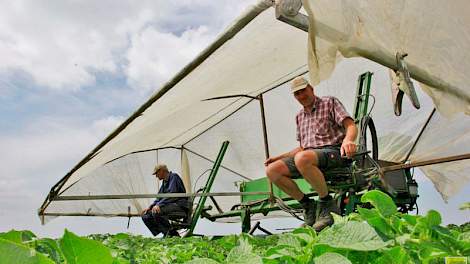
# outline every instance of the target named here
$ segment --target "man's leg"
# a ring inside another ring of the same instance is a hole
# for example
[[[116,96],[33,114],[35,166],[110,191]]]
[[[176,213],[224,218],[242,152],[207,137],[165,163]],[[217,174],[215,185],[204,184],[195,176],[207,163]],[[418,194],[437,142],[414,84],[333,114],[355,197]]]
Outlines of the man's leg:
[[[162,233],[166,236],[169,235],[170,227],[169,218],[177,218],[186,216],[186,212],[179,205],[171,203],[173,204],[169,204],[160,206],[160,213],[153,213],[150,211],[143,215],[142,219],[145,224],[149,229],[154,236],[158,235],[158,234]],[[170,235],[176,235],[175,233],[171,233]]]
[[[312,227],[318,232],[334,223],[334,220],[331,214],[332,212],[340,215],[340,211],[336,203],[329,194],[325,179],[323,174],[319,168],[328,166],[321,163],[328,163],[326,155],[329,157],[332,154],[337,155],[333,150],[333,152],[321,150],[305,150],[296,154],[295,159],[295,163],[297,168],[303,176],[317,192],[319,196],[319,215]]]
[[[157,235],[161,232],[159,229],[158,225],[152,212],[148,211],[148,212],[141,216],[144,223],[148,228],[152,234],[152,235],[156,236]]]
[[[289,158],[291,159],[279,160],[274,162],[268,165],[266,169],[266,173],[269,179],[277,186],[287,194],[294,199],[296,199],[300,203],[304,210],[304,220],[306,225],[312,225],[315,221],[315,216],[316,206],[314,202],[309,200],[292,179],[293,174],[299,174],[295,167],[294,163],[293,158]]]
[[[177,204],[175,203],[171,203],[160,207],[161,210],[159,215],[157,215],[157,221],[159,221],[160,225],[160,227],[164,236],[179,236],[179,234],[174,228],[173,230],[169,220],[184,219],[187,215],[187,211]]]
[[[318,154],[312,150],[304,150],[296,154],[294,158],[295,164],[297,168],[301,174],[305,179],[315,190],[318,194],[320,198],[326,197],[328,194],[328,188],[323,174],[319,168],[319,161]]]
[[[275,184],[283,191],[287,194],[294,199],[298,200],[303,199],[304,195],[299,188],[295,182],[290,178],[291,174],[286,164],[283,160],[278,160],[268,165],[266,169],[266,173],[269,179]]]

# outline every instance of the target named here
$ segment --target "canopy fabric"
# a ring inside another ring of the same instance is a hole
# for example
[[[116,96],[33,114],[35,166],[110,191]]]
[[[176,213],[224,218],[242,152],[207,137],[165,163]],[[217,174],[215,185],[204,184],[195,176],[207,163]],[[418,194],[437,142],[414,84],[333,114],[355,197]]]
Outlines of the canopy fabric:
[[[421,0],[415,1],[352,1],[304,0],[303,4],[308,14],[310,23],[309,42],[309,66],[311,81],[316,83],[329,78],[335,67],[336,62],[342,58],[359,57],[375,58],[382,61],[392,61],[397,52],[409,54],[405,59],[410,70],[423,72],[429,77],[445,82],[446,84],[431,86],[420,83],[419,87],[430,96],[439,113],[433,116],[425,132],[411,156],[410,161],[424,160],[467,153],[470,149],[470,76],[466,73],[470,66],[470,31],[470,19],[468,15],[470,8],[467,1],[454,1],[450,4],[446,2]],[[462,161],[453,163],[423,167],[423,171],[433,182],[445,200],[457,192],[470,181],[470,162]],[[402,161],[406,154],[398,145],[410,144],[409,140],[404,137],[402,122],[394,122],[389,119],[387,132],[399,127],[402,133],[383,135],[380,143],[389,142],[393,144],[381,145],[381,158],[387,160]],[[418,112],[422,113],[426,111],[424,107]]]
[[[447,116],[460,112],[465,112],[470,116],[470,76],[465,72],[470,66],[470,55],[466,51],[470,50],[470,22],[468,1],[462,0],[451,2],[421,0],[413,1],[369,1],[365,0],[355,1],[303,0],[304,6],[309,16],[310,24],[309,51],[309,62],[311,80],[315,83],[328,78],[334,68],[335,62],[341,57],[357,57],[376,58],[382,61],[396,65],[395,54],[399,52],[409,54],[405,59],[412,74],[418,71],[427,77],[427,81],[438,80],[433,82],[434,86],[422,85],[422,89],[432,97],[434,103],[439,111]]]
[[[309,36],[302,31],[275,19],[274,8],[268,8],[271,1],[261,1],[244,13],[215,43],[224,42],[191,71],[185,72],[183,78],[167,85],[167,89],[157,91],[141,113],[136,111],[138,117],[129,121],[125,128],[90,154],[55,186],[42,207],[40,213],[45,221],[57,215],[71,214],[112,216],[116,215],[137,214],[151,203],[152,199],[137,198],[133,199],[106,200],[54,201],[53,197],[71,195],[146,194],[157,193],[158,183],[151,173],[156,162],[165,162],[169,168],[182,176],[188,192],[195,192],[204,185],[221,144],[227,139],[231,142],[211,191],[216,192],[237,192],[239,182],[265,177],[263,162],[265,158],[259,100],[241,97],[212,100],[203,100],[219,96],[236,95],[264,96],[269,151],[272,156],[296,148],[294,115],[301,107],[290,94],[287,82],[294,77],[308,72],[308,45]],[[391,101],[389,74],[386,67],[362,58],[343,60],[333,72],[333,63],[319,51],[315,49],[317,58],[320,79],[326,79],[315,87],[317,95],[335,95],[343,102],[348,111],[352,112],[358,75],[366,71],[374,71],[372,94],[377,98],[372,113],[379,135],[379,159],[402,162],[434,107],[432,99],[417,89],[422,108],[415,111],[405,98],[402,117],[394,116]],[[411,156],[411,161],[430,157],[429,150],[436,156],[460,154],[470,149],[469,131],[470,123],[467,115],[462,114],[456,119],[449,119],[436,113],[422,138],[426,145],[419,144]],[[444,197],[448,197],[469,180],[470,165],[460,163],[439,165],[439,170],[426,170]],[[232,205],[240,202],[240,197],[216,197],[217,201],[223,210],[229,210]],[[445,130],[442,124],[456,129],[446,137],[448,142],[437,140]],[[317,19],[317,8],[312,1],[309,5]],[[318,49],[320,40],[327,46],[327,41],[310,38],[315,41]],[[237,28],[240,23],[247,23],[243,27]],[[325,67],[329,69],[327,73],[322,73]],[[334,58],[339,54],[336,48]]]

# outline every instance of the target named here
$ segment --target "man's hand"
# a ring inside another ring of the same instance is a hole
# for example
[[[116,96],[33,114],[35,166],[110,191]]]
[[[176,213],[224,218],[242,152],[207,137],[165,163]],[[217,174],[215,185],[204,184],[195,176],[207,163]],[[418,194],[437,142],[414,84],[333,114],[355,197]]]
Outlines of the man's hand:
[[[160,207],[158,205],[154,205],[151,210],[152,212],[153,213],[155,214],[158,213],[158,215],[161,211]]]
[[[346,139],[344,140],[343,140],[340,151],[342,157],[347,156],[348,158],[352,158],[356,151],[356,146],[355,142]]]
[[[149,210],[149,208],[145,208],[147,209],[142,210],[141,215],[145,215]]]
[[[267,166],[271,163],[277,160],[278,159],[273,158],[269,158],[265,160],[264,165]]]

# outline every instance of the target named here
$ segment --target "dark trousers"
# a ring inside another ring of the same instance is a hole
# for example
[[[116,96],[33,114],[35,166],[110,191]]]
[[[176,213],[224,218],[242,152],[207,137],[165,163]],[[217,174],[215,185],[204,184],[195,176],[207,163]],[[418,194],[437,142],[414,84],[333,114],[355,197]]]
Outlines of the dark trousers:
[[[142,217],[142,219],[145,224],[149,229],[154,236],[158,235],[158,234],[162,233],[166,236],[168,235],[172,235],[174,234],[169,234],[171,226],[169,220],[172,219],[178,219],[186,217],[188,211],[176,203],[171,203],[164,205],[160,206],[160,213],[154,213],[150,210],[145,213]]]

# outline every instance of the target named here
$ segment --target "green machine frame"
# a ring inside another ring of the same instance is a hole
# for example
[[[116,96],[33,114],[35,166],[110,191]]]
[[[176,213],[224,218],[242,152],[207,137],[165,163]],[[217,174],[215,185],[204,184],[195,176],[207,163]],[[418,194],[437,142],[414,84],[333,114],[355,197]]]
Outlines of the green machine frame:
[[[381,165],[387,166],[393,164],[378,161],[377,137],[374,124],[370,116],[369,102],[372,76],[373,72],[365,72],[359,76],[357,85],[353,116],[359,129],[358,146],[358,153],[349,166],[341,168],[330,170],[324,172],[330,191],[335,194],[343,214],[348,214],[354,211],[364,191],[371,188],[381,189],[389,193],[403,211],[411,210],[416,202],[417,194],[416,183],[413,179],[409,169],[394,171],[380,176],[379,169]],[[270,194],[241,194],[240,203],[233,206],[230,211],[210,215],[204,208],[206,197],[201,197],[193,216],[189,234],[193,231],[199,217],[204,217],[211,221],[223,218],[238,217],[240,218],[242,232],[253,232],[256,227],[267,233],[269,232],[261,228],[258,223],[251,229],[251,215],[258,214],[267,215],[271,212],[282,210],[275,199],[282,200],[283,205],[295,210],[300,208],[300,204],[291,198],[276,186],[271,184],[267,177],[241,182],[239,188],[241,193],[250,193],[257,192]],[[203,189],[205,193],[209,192],[229,142],[224,142],[212,169],[211,174]],[[317,197],[316,193],[305,179],[294,179],[301,191],[310,197]],[[372,141],[371,151],[367,149],[367,131],[371,131]],[[215,199],[211,200],[216,203]]]

